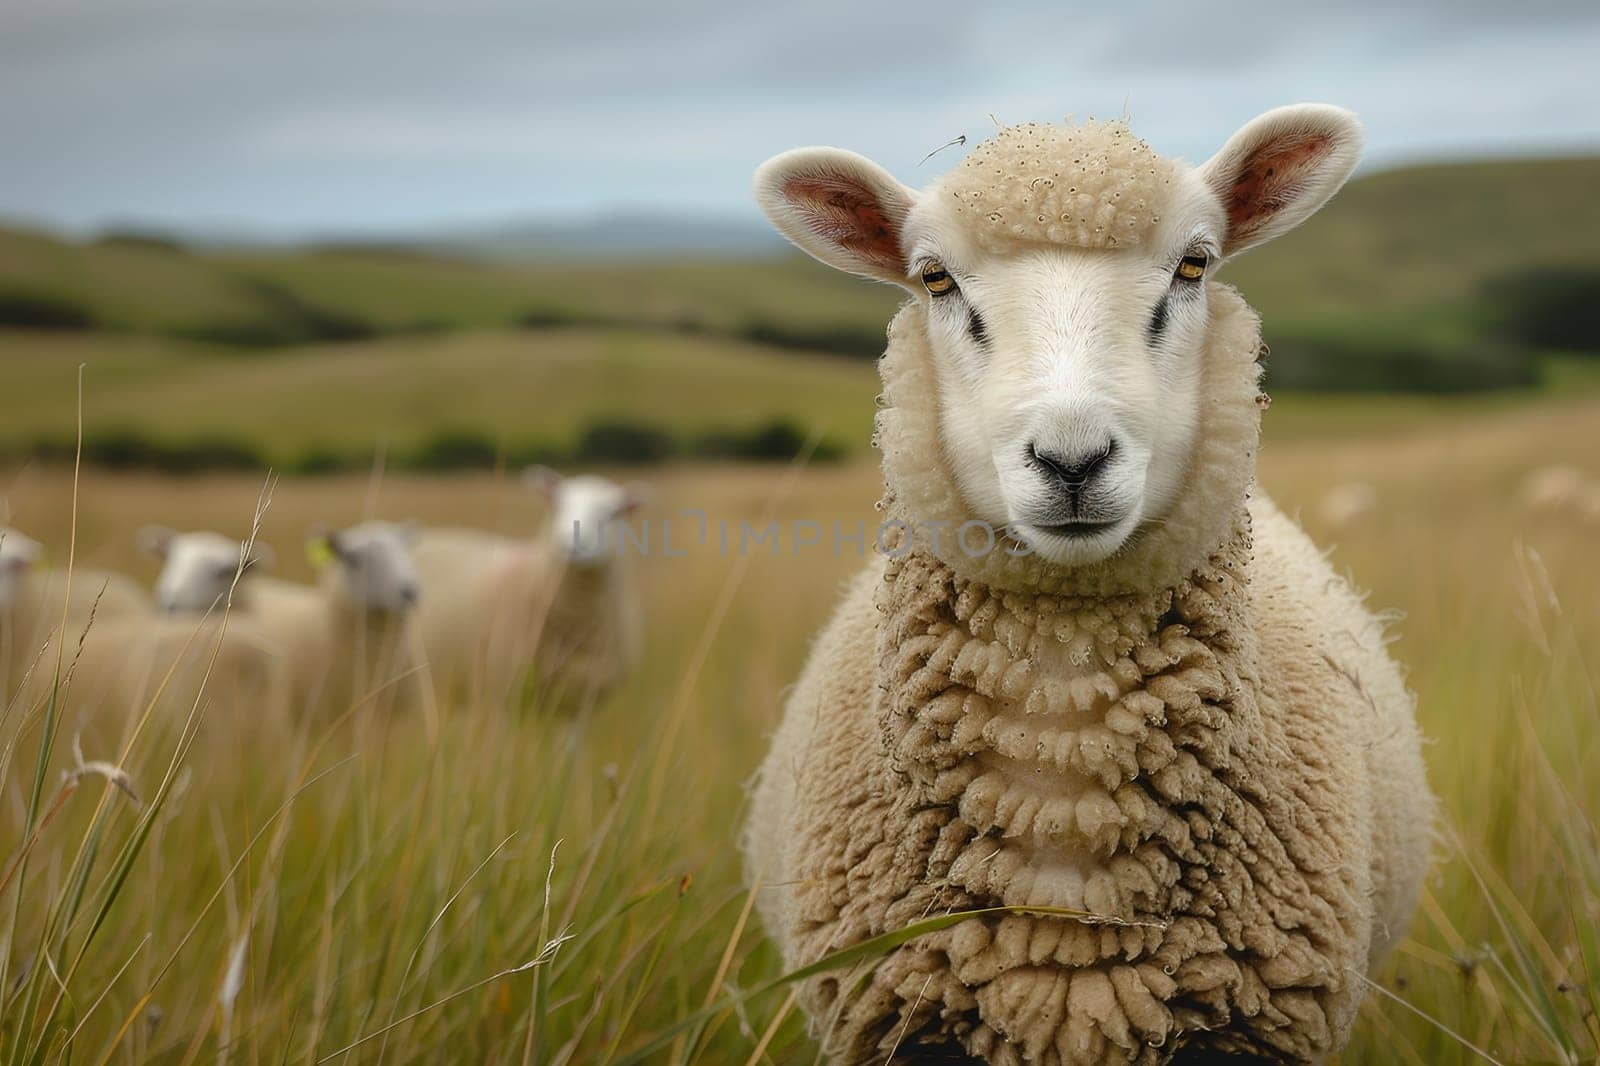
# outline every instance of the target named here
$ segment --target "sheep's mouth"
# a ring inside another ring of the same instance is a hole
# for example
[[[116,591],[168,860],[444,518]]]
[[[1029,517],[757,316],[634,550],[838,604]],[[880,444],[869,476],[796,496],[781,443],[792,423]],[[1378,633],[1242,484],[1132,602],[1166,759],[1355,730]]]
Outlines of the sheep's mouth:
[[[1114,530],[1121,524],[1121,520],[1113,521],[1075,521],[1053,524],[1037,524],[1033,527],[1041,532],[1058,536],[1073,538],[1095,537]]]

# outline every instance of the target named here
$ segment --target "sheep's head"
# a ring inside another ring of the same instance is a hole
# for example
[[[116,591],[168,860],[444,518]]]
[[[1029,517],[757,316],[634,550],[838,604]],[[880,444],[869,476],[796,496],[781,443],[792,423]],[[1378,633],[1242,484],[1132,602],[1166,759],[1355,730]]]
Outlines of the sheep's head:
[[[903,286],[922,306],[912,325],[924,332],[936,382],[939,450],[970,516],[1010,532],[1049,562],[1074,567],[1096,564],[1118,552],[1143,527],[1161,522],[1184,488],[1202,430],[1204,363],[1212,323],[1210,278],[1226,259],[1297,225],[1327,201],[1350,174],[1360,153],[1360,127],[1350,112],[1324,105],[1302,105],[1269,112],[1246,125],[1209,161],[1197,167],[1161,158],[1120,123],[1009,126],[927,190],[914,192],[862,156],[832,148],[803,148],[774,157],[756,175],[757,198],[778,229],[812,256],[843,270]]]
[[[644,490],[636,485],[625,486],[596,475],[565,476],[547,467],[535,466],[524,473],[525,482],[546,498],[549,505],[551,542],[564,554],[572,565],[582,567],[599,565],[615,554],[620,538],[616,524],[639,507],[644,501]]]
[[[332,559],[339,593],[357,610],[375,614],[402,614],[416,605],[420,594],[420,583],[411,550],[419,533],[413,523],[370,521],[340,530],[314,528],[308,536],[308,542],[313,551]]]
[[[137,543],[144,552],[162,560],[162,568],[155,584],[155,598],[158,608],[169,613],[202,612],[211,610],[225,601],[236,580],[261,568],[270,567],[273,561],[271,549],[263,543],[247,548],[242,542],[217,533],[202,531],[180,532],[161,526],[146,526],[137,533]]]
[[[37,562],[41,555],[40,545],[25,535],[5,527],[0,527],[0,614],[9,611],[17,599],[25,575]]]

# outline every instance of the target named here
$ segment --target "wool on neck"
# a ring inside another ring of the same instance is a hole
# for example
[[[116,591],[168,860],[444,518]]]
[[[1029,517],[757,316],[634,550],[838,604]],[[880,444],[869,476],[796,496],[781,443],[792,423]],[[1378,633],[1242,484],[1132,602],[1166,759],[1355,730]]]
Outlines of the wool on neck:
[[[1185,490],[1166,517],[1101,564],[1070,570],[1004,549],[972,557],[953,538],[928,536],[925,523],[955,529],[972,517],[939,455],[934,372],[916,304],[896,316],[883,366],[888,405],[878,418],[889,518],[902,524],[878,591],[876,722],[883,737],[886,771],[863,787],[886,798],[836,830],[863,854],[873,841],[895,842],[870,889],[846,896],[796,888],[819,951],[838,944],[843,929],[859,935],[899,928],[936,912],[995,906],[1072,908],[1112,920],[1086,923],[1022,913],[962,924],[918,939],[885,960],[858,995],[824,985],[822,1012],[831,1018],[829,1045],[847,1061],[866,1060],[889,1049],[955,1041],[994,1063],[1067,1060],[1157,1061],[1182,1034],[1238,1025],[1234,1048],[1305,1060],[1314,1056],[1324,998],[1347,979],[1316,940],[1345,910],[1344,885],[1313,835],[1315,799],[1256,775],[1278,760],[1255,698],[1260,687],[1258,644],[1250,623],[1248,510],[1259,424],[1256,318],[1232,290],[1213,285],[1197,442]]]

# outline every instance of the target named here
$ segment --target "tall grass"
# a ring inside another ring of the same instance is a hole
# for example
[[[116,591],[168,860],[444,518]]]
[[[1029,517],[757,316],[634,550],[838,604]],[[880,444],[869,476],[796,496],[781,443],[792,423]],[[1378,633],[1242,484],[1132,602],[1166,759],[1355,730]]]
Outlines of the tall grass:
[[[434,738],[421,715],[386,716],[361,703],[334,720],[270,719],[178,685],[143,707],[94,708],[74,693],[71,635],[57,646],[63,683],[0,717],[0,1062],[813,1062],[815,1055],[778,964],[752,913],[736,844],[746,782],[838,582],[861,564],[853,555],[788,553],[733,560],[707,547],[645,567],[650,640],[639,675],[604,705],[572,719],[477,705],[445,707]],[[1599,422],[1593,401],[1384,435],[1266,449],[1265,478],[1294,509],[1343,476],[1371,478],[1384,505],[1365,527],[1345,532],[1334,557],[1374,590],[1374,605],[1404,609],[1396,652],[1412,674],[1443,812],[1438,863],[1409,936],[1378,975],[1345,1063],[1588,1062],[1600,1054],[1600,864],[1596,844],[1600,743],[1594,660],[1600,641],[1600,576],[1589,562],[1593,534],[1561,521],[1525,521],[1508,502],[1530,463],[1592,456]],[[79,527],[78,563],[139,566],[116,535],[146,520],[250,532],[259,486],[240,476],[197,483],[86,475],[76,519],[70,475],[38,470],[10,485],[16,524],[55,544]],[[515,487],[485,476],[441,481],[399,476],[368,486],[353,478],[282,483],[258,527],[283,550],[313,520],[353,520],[352,507],[505,529],[530,528],[531,506]],[[806,471],[790,485],[771,470],[672,468],[657,477],[657,517],[691,506],[736,519],[872,520],[876,471],[860,465]],[[880,943],[830,965],[867,966]]]

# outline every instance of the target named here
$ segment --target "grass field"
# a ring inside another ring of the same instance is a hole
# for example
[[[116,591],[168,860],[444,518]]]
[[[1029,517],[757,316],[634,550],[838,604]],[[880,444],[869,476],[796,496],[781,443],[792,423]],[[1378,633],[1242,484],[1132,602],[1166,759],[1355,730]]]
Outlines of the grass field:
[[[822,550],[731,558],[689,543],[686,557],[649,559],[643,571],[650,638],[638,676],[590,717],[572,721],[490,707],[449,707],[435,742],[418,716],[381,721],[358,712],[342,723],[255,721],[207,708],[186,739],[177,720],[155,721],[126,754],[97,738],[82,754],[125,767],[145,812],[93,775],[61,787],[74,735],[116,735],[121,723],[80,722],[68,695],[53,757],[36,766],[44,713],[14,708],[0,725],[0,799],[10,812],[0,836],[0,914],[8,1005],[0,1025],[0,1060],[157,1061],[617,1062],[665,1038],[649,1062],[812,1062],[814,1052],[780,988],[744,999],[778,973],[748,908],[737,847],[745,784],[837,586],[862,561]],[[1599,570],[1593,566],[1594,529],[1520,513],[1515,488],[1528,468],[1558,461],[1589,465],[1600,451],[1600,403],[1591,392],[1562,402],[1277,404],[1268,414],[1262,480],[1286,507],[1308,512],[1327,485],[1358,477],[1379,491],[1380,511],[1339,537],[1333,559],[1372,591],[1373,606],[1404,612],[1395,648],[1418,694],[1431,778],[1445,805],[1438,860],[1414,926],[1368,1003],[1346,1063],[1592,1062],[1600,1051],[1600,892]],[[349,522],[368,514],[529,530],[535,504],[511,478],[294,479],[277,485],[262,528],[292,576],[307,572],[291,547],[312,521]],[[719,518],[872,522],[878,471],[866,460],[825,468],[671,466],[651,473],[652,517],[690,538],[692,506]],[[144,520],[245,533],[262,485],[256,477],[88,476],[79,489],[77,563],[151,575],[128,536]],[[73,514],[71,476],[60,468],[23,467],[0,482],[15,524],[48,543],[62,566]],[[51,818],[34,836],[20,837],[35,781]],[[239,387],[251,396],[267,387],[246,374]],[[127,842],[143,846],[124,868]]]

